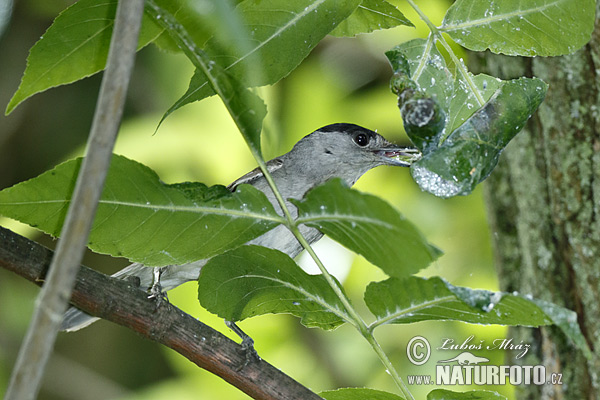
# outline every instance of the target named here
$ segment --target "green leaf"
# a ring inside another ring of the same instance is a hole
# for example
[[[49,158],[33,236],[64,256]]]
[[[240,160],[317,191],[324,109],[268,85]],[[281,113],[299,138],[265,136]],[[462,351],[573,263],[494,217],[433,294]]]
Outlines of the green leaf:
[[[309,191],[303,200],[291,200],[299,209],[298,222],[318,229],[343,245],[363,256],[390,276],[404,276],[412,274],[427,266],[441,255],[441,251],[429,243],[416,228],[390,205],[377,197],[359,192],[349,188],[339,179],[334,179]]]
[[[216,28],[214,24],[220,21],[219,15],[216,15],[217,7],[213,7],[213,4],[228,4],[228,2],[217,2],[213,0],[154,0],[150,3],[147,3],[145,7],[145,13],[148,18],[154,21],[155,24],[164,28],[168,25],[156,18],[154,9],[158,7],[164,12],[168,14],[181,25],[184,26],[192,41],[202,47],[215,33]],[[172,37],[169,29],[165,29],[161,35],[152,43],[161,49],[173,52],[178,52],[183,51]]]
[[[537,306],[541,308],[557,327],[568,337],[572,340],[574,344],[584,355],[588,360],[592,359],[593,355],[584,336],[582,334],[577,319],[577,314],[570,310],[545,301],[535,299],[531,299]]]
[[[8,114],[23,101],[33,95],[53,87],[74,82],[104,69],[106,63],[118,0],[108,0],[100,2],[96,0],[79,0],[60,14],[40,39],[31,49],[27,61],[27,65],[20,85],[7,106],[6,114]],[[142,48],[161,34],[162,29],[144,15],[139,40],[138,49]]]
[[[392,90],[399,95],[399,102],[406,132],[414,144],[423,151],[436,148],[452,132],[480,108],[479,99],[486,103],[501,85],[502,81],[484,74],[474,76],[467,72],[468,80],[461,74],[454,76],[447,67],[444,59],[434,44],[432,36],[428,39],[415,39],[397,46],[386,53],[395,75],[391,82]]]
[[[436,389],[428,393],[427,400],[507,400],[506,397],[496,392],[478,390],[466,392],[454,392],[449,390],[441,389]]]
[[[290,1],[268,0],[246,0],[238,5],[237,10],[245,23],[245,29],[252,40],[252,48],[248,50],[240,49],[240,54],[220,54],[211,52],[211,57],[232,76],[242,81],[246,87],[272,84],[289,75],[320,41],[342,21],[352,14],[359,4],[361,0],[349,0],[341,2],[337,0],[300,0]],[[196,71],[185,94],[166,112],[165,117],[177,109],[189,103],[211,96],[214,92],[201,71]],[[262,75],[253,75],[252,81],[243,81],[247,76],[245,69],[247,65],[258,67]]]
[[[369,284],[365,293],[365,302],[377,319],[371,326],[374,327],[385,324],[402,324],[430,320],[453,320],[481,324],[517,325],[535,327],[554,324],[560,328],[587,357],[592,355],[577,322],[577,316],[574,312],[559,306],[516,293],[494,292],[454,286],[439,277],[428,278],[407,277],[402,279],[394,278]]]
[[[415,27],[395,6],[384,0],[363,0],[356,10],[346,19],[341,22],[330,34],[333,36],[342,37],[354,36],[359,34],[372,32],[376,30],[392,28],[401,25]]]
[[[454,89],[454,79],[453,75],[447,67],[446,63],[443,57],[436,47],[432,39],[415,39],[401,44],[388,51],[385,53],[391,65],[393,71],[401,76],[394,77],[395,79],[402,78],[413,82],[415,90],[426,91],[428,95],[436,100],[445,109]],[[393,91],[402,92],[401,88],[397,87]],[[399,85],[392,80],[392,86]]]
[[[444,132],[447,124],[448,105],[454,90],[454,79],[452,74],[448,69],[442,56],[437,49],[431,36],[428,40],[422,39],[415,39],[397,46],[386,53],[394,72],[391,84],[392,91],[398,95],[398,104],[403,120],[405,131],[415,146],[424,152],[436,147]]]
[[[512,138],[519,132],[543,100],[548,86],[539,79],[521,79],[510,81],[502,81],[486,75],[472,76],[463,65],[456,65],[456,77],[448,70],[443,58],[434,45],[433,38],[413,40],[398,46],[386,53],[394,72],[390,87],[398,96],[398,103],[406,132],[411,140],[423,153],[423,157],[411,165],[411,174],[422,189],[440,197],[449,197],[468,194],[491,173],[501,152]]]
[[[474,86],[473,88],[468,86],[463,77],[458,75],[455,84],[455,89],[451,97],[449,105],[448,121],[446,132],[450,133],[455,131],[459,127],[476,112],[481,109],[477,98],[474,92],[475,90],[485,103],[500,89],[504,82],[497,78],[484,74],[480,74],[476,76],[468,73],[470,79]]]
[[[440,197],[446,197],[469,194],[476,186],[488,176],[496,165],[501,152],[509,142],[522,128],[544,99],[547,87],[544,82],[536,78],[522,78],[506,82],[500,86],[485,104],[453,132],[436,148],[428,148],[421,159],[411,165],[411,174],[421,188]]]
[[[121,156],[114,156],[109,171],[90,235],[89,248],[97,252],[126,257],[130,260],[152,266],[187,263],[215,255],[242,244],[266,232],[279,224],[282,220],[263,193],[248,185],[241,185],[233,194],[221,186],[209,188],[200,183],[168,185],[161,182],[155,172],[143,165]],[[29,181],[23,182],[0,192],[0,214],[28,224],[54,236],[59,235],[70,200],[82,159],[76,159],[62,164]]]
[[[338,390],[326,391],[319,393],[320,396],[327,400],[401,400],[405,398],[394,394],[374,389],[362,388],[343,388]]]
[[[389,323],[402,324],[430,320],[452,320],[481,324],[520,325],[536,327],[542,325],[548,325],[552,323],[551,319],[536,305],[526,298],[517,295],[458,287],[454,287],[440,278],[436,277],[427,279],[418,277],[407,277],[402,279],[394,278],[369,284],[365,293],[365,302],[377,319],[373,324],[376,326]]]
[[[487,1],[475,0],[457,0],[448,10],[440,29],[451,36],[454,41],[471,50],[483,51],[489,48],[492,52],[510,55],[539,56],[556,56],[571,53],[583,46],[590,40],[595,18],[595,0],[532,0],[528,1],[516,0]]]
[[[194,34],[197,18],[190,18],[190,15],[198,14],[198,10],[190,7],[183,17],[177,18],[166,8],[160,6],[166,0],[147,0],[147,13],[153,17],[156,22],[165,28],[175,42],[201,73],[211,90],[219,95],[239,130],[256,157],[261,157],[261,148],[260,135],[262,128],[262,122],[266,114],[266,107],[260,98],[245,87],[234,77],[220,66],[201,49],[197,38]],[[227,14],[226,4],[219,3],[213,6],[219,11],[218,15],[224,18]]]
[[[287,255],[279,251],[258,246],[242,246],[211,259],[202,269],[199,279],[198,297],[201,305],[209,311],[229,321],[239,321],[253,316],[271,313],[289,313],[301,318],[301,323],[308,327],[318,327],[324,329],[333,329],[349,319],[343,306],[325,279],[320,275],[310,275],[305,272]]]

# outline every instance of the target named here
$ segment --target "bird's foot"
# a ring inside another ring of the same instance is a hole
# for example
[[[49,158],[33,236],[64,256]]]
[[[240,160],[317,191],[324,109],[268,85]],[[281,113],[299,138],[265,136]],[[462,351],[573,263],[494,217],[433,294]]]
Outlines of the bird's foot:
[[[261,359],[254,347],[254,340],[248,335],[239,328],[234,322],[230,321],[225,321],[225,324],[235,333],[242,339],[241,349],[245,355],[245,362],[238,369],[238,371],[242,369],[252,362],[259,361]]]
[[[156,307],[158,308],[162,303],[164,301],[168,302],[168,299],[166,291],[163,291],[160,282],[160,277],[164,269],[160,267],[153,267],[153,283],[149,290],[148,299],[156,299]]]

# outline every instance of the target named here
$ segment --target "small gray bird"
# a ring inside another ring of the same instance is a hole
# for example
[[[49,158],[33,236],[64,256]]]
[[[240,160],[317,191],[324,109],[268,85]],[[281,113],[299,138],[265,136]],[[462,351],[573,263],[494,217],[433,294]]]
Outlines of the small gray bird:
[[[307,191],[335,177],[341,178],[350,187],[368,170],[381,165],[408,166],[422,156],[418,150],[394,145],[375,132],[353,124],[339,123],[323,127],[304,137],[288,153],[267,162],[267,167],[284,199],[301,199]],[[246,243],[279,250],[294,258],[301,252],[302,246],[285,226],[281,225]],[[168,266],[161,269],[159,281],[162,290],[168,291],[188,281],[197,280],[202,267],[208,260],[204,259],[187,264]],[[257,168],[233,182],[228,188],[233,192],[239,184],[249,184],[264,192],[279,214],[283,213],[261,170]],[[117,278],[139,277],[141,289],[149,289],[155,284],[156,270],[135,262],[112,276]],[[61,329],[68,331],[77,331],[98,319],[72,307],[65,314]],[[324,235],[315,228],[301,226],[300,230],[310,244],[316,241]],[[297,209],[289,202],[285,202],[293,217],[297,218]]]

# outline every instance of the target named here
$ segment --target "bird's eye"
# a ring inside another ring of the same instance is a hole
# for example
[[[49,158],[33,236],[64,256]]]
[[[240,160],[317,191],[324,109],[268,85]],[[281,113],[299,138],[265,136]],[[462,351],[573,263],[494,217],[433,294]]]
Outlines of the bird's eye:
[[[369,138],[366,134],[362,133],[360,133],[354,137],[354,140],[356,144],[362,147],[366,146],[369,142]]]

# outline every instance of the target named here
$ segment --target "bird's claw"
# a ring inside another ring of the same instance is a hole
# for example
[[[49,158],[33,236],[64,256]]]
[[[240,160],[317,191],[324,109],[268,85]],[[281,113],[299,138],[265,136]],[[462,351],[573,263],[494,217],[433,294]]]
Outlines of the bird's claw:
[[[162,273],[164,268],[154,267],[153,270],[153,283],[149,290],[148,299],[156,299],[156,306],[157,308],[161,305],[163,301],[168,301],[167,292],[163,291],[160,282],[160,277]]]
[[[248,335],[239,328],[234,322],[230,321],[225,321],[225,324],[235,333],[242,339],[241,350],[245,356],[245,362],[238,369],[238,371],[242,369],[251,363],[256,361],[260,361],[260,357],[256,351],[254,347],[254,340]]]

